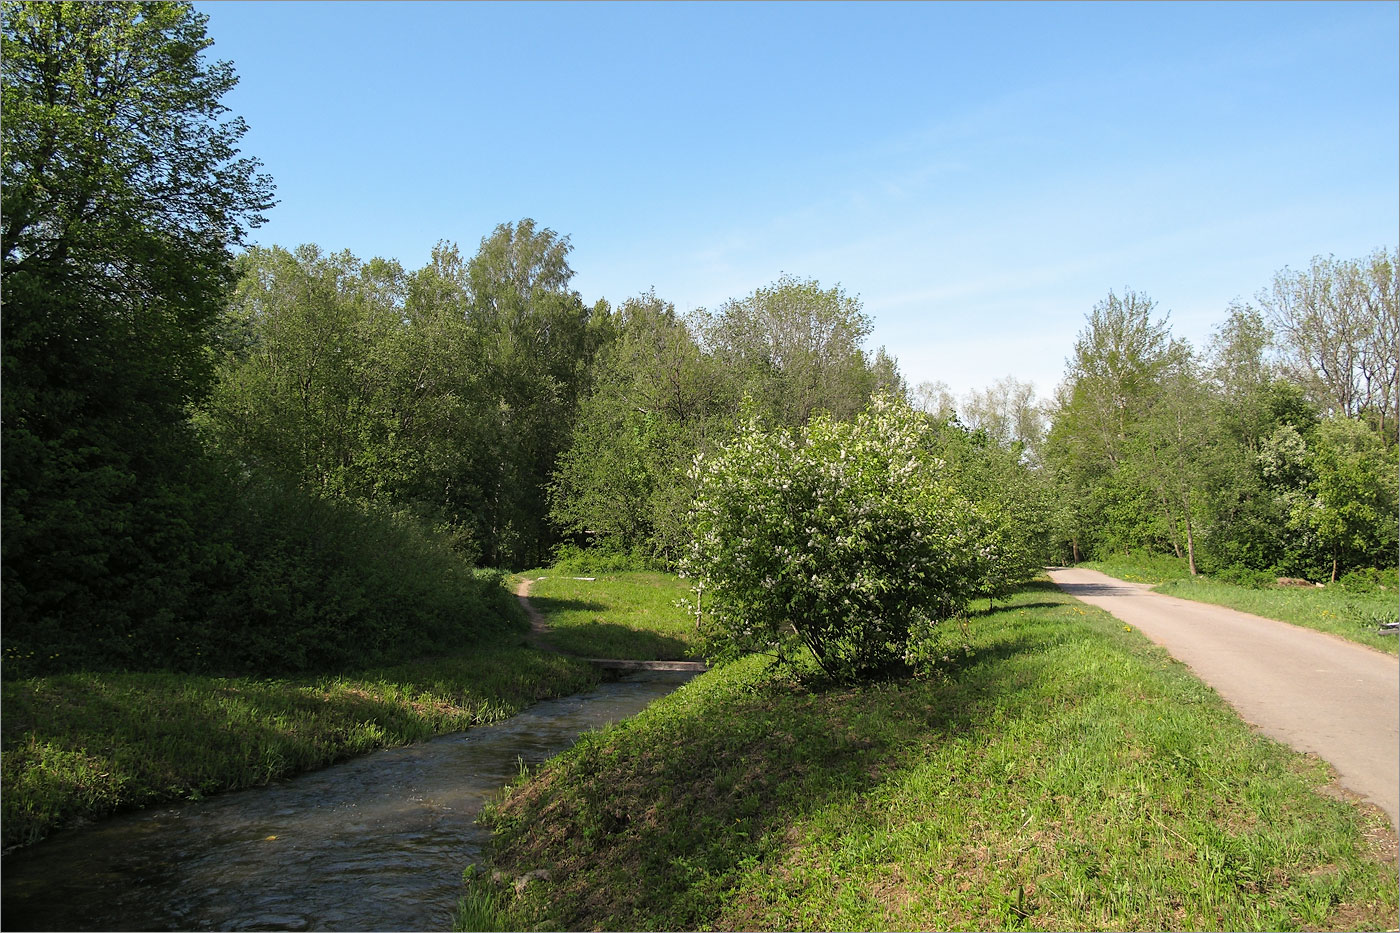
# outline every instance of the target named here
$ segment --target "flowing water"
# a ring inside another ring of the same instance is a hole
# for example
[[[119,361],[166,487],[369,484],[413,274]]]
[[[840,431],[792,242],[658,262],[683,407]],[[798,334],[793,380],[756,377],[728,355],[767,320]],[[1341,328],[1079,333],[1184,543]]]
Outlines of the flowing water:
[[[1,885],[4,930],[450,930],[464,867],[477,860],[489,835],[474,822],[481,805],[518,773],[521,761],[531,766],[571,746],[582,732],[629,717],[694,675],[646,673],[604,685],[590,692],[542,703],[506,721],[403,748],[384,750],[269,786],[117,817],[65,833],[3,858]]]

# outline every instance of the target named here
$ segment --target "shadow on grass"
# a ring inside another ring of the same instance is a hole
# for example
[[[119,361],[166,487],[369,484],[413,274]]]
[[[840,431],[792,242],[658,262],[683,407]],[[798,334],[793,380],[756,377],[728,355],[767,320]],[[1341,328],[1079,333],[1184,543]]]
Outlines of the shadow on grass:
[[[607,611],[609,607],[599,602],[567,598],[539,596],[533,595],[528,597],[530,603],[547,618],[559,613],[574,612],[582,612],[601,613]]]
[[[584,662],[494,643],[472,654],[364,671],[360,676],[318,680],[263,681],[166,674],[74,674],[3,684],[4,845],[28,844],[79,816],[91,818],[163,801],[251,786],[329,764],[375,748],[412,742],[492,721],[541,699],[587,688],[599,680],[598,672]]]
[[[1017,603],[1013,605],[997,605],[989,609],[985,606],[971,609],[967,613],[970,618],[981,618],[1005,612],[1011,609],[1019,610],[1030,609],[1053,608],[1064,605],[1063,602],[1041,600],[1027,603]]]
[[[538,780],[510,796],[497,813],[498,860],[509,872],[547,866],[560,881],[550,885],[540,921],[552,928],[700,928],[714,920],[716,905],[696,890],[723,891],[727,879],[737,879],[767,843],[827,808],[855,803],[909,766],[908,748],[986,728],[1030,705],[1045,664],[1043,636],[1015,620],[1015,605],[1000,610],[1012,617],[1004,629],[982,637],[974,653],[951,662],[944,678],[930,681],[889,681],[853,687],[769,679],[756,660],[710,674],[710,687],[687,695],[684,709],[584,740]]]
[[[601,622],[589,622],[552,627],[547,636],[550,643],[561,651],[582,657],[636,660],[688,660],[692,649],[685,640],[651,631],[634,629],[623,625]]]

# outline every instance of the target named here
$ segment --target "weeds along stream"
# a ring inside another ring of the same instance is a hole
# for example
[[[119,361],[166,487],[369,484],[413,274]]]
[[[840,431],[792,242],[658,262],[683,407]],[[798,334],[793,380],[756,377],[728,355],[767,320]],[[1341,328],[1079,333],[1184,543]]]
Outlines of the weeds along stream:
[[[59,835],[4,858],[3,923],[4,929],[60,930],[329,929],[348,930],[449,929],[465,864],[472,862],[489,835],[474,822],[481,805],[520,772],[571,746],[581,734],[628,717],[690,680],[691,674],[647,673],[604,684],[589,692],[543,702],[503,722],[401,748],[383,750],[269,786],[117,817]]]

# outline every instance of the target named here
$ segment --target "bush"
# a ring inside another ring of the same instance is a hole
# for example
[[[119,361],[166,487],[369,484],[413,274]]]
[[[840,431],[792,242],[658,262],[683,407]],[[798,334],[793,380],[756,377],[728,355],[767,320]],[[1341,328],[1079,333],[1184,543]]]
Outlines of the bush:
[[[1275,575],[1267,571],[1255,570],[1237,564],[1219,570],[1211,575],[1218,581],[1252,589],[1264,589],[1274,584],[1276,579]]]
[[[196,486],[141,502],[151,531],[140,540],[149,553],[173,556],[167,563],[148,562],[121,576],[107,569],[73,585],[78,608],[102,604],[105,612],[63,613],[61,604],[31,600],[26,612],[7,613],[3,647],[5,679],[75,671],[158,670],[213,674],[274,674],[332,670],[404,660],[481,639],[509,628],[513,611],[497,572],[474,570],[445,540],[412,517],[323,499],[287,483],[266,479],[237,483],[207,476]],[[97,541],[92,547],[116,552],[112,541]],[[164,532],[170,542],[154,542],[154,532]]]
[[[647,555],[638,549],[626,550],[601,547],[582,548],[566,542],[555,549],[553,563],[554,570],[571,573],[614,573],[657,570],[663,569],[660,561]]]
[[[1379,592],[1394,592],[1397,588],[1397,568],[1376,569],[1372,568],[1363,568],[1348,572],[1339,581],[1339,585],[1344,591],[1360,594],[1367,594]]]
[[[823,670],[840,681],[854,681],[907,670],[911,625],[925,642],[930,626],[957,613],[988,579],[993,547],[989,522],[943,470],[931,422],[902,403],[882,397],[851,423],[815,417],[802,435],[786,430],[767,431],[751,415],[734,440],[711,458],[696,461],[697,498],[692,513],[694,542],[681,567],[700,593],[711,655],[721,658],[768,650],[784,660],[799,643],[808,647]]]

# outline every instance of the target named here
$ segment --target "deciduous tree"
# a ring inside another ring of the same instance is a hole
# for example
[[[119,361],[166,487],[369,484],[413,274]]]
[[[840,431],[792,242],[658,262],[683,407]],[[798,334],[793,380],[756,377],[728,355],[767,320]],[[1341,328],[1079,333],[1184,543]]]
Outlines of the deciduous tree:
[[[231,281],[230,251],[273,203],[271,181],[237,147],[246,127],[219,102],[237,81],[230,63],[208,61],[204,17],[186,3],[4,3],[0,55],[4,119],[0,123],[0,170],[3,174],[0,281],[4,296],[3,332],[4,610],[7,637],[29,626],[78,626],[119,632],[136,617],[177,616],[193,576],[206,572],[215,556],[201,549],[195,495],[185,475],[193,459],[186,407],[206,393],[210,372],[205,346]]]

